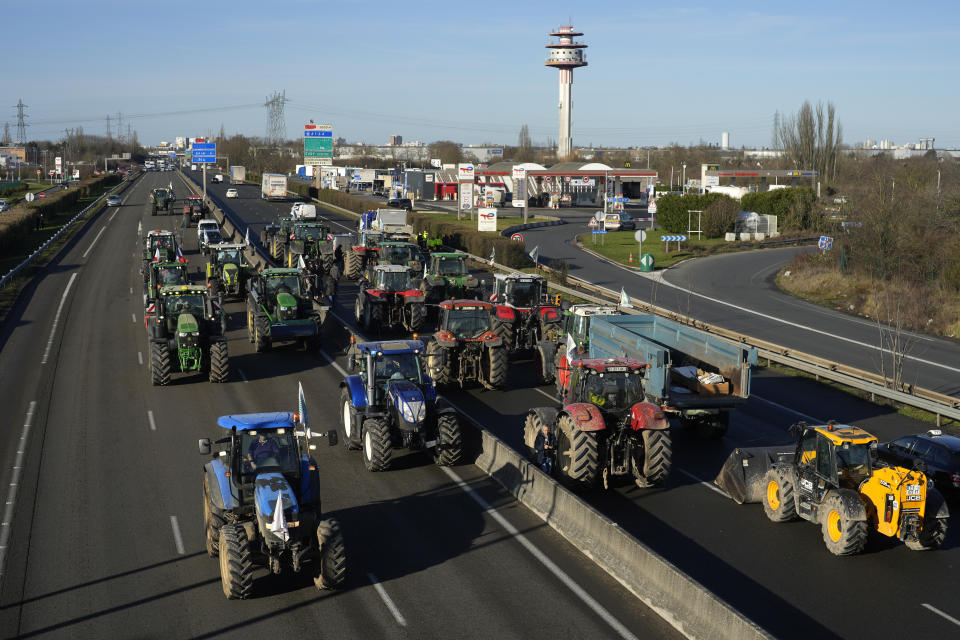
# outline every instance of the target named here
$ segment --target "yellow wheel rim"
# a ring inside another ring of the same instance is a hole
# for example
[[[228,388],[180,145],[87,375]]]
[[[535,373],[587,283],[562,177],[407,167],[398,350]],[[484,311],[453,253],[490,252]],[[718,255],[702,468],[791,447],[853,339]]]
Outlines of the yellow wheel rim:
[[[835,510],[831,510],[828,515],[827,523],[828,525],[828,534],[833,542],[838,542],[842,536],[840,514]]]
[[[770,481],[767,486],[766,497],[769,507],[774,511],[778,510],[780,506],[779,491],[779,487],[777,481]]]

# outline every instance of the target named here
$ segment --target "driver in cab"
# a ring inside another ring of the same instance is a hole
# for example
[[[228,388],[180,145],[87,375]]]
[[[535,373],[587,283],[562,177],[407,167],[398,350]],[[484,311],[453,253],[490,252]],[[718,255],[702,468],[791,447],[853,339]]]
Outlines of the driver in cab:
[[[248,451],[247,460],[255,470],[258,465],[269,458],[277,459],[279,455],[279,446],[275,440],[266,436],[266,434],[261,433],[255,441],[251,442]]]
[[[586,385],[586,391],[589,402],[601,408],[606,405],[606,398],[603,391],[603,382],[597,375],[590,375]]]

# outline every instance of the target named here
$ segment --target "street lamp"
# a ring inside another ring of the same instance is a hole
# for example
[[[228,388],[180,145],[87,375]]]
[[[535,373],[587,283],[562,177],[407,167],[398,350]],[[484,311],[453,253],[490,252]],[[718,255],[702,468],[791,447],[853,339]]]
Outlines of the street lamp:
[[[682,183],[682,190],[685,194],[686,189],[685,172],[686,167],[686,163],[682,163],[683,174]]]

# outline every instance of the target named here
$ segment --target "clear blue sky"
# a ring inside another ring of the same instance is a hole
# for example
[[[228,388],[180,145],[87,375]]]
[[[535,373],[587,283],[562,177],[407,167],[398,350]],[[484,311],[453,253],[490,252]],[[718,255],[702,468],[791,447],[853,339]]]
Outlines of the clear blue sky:
[[[293,139],[307,119],[332,123],[337,137],[382,144],[391,133],[409,140],[515,144],[521,124],[527,123],[537,143],[557,136],[557,71],[543,67],[549,30],[570,21],[586,35],[588,67],[574,71],[574,145],[631,145],[719,142],[721,131],[730,131],[732,146],[769,145],[773,113],[794,113],[804,99],[834,101],[848,142],[887,138],[899,143],[935,136],[937,147],[960,147],[960,126],[957,122],[960,10],[957,2],[718,2],[656,3],[639,1],[583,2],[507,2],[303,0],[281,2],[100,0],[36,2],[0,0],[5,48],[0,74],[1,120],[15,125],[14,106],[21,97],[28,108],[29,138],[57,139],[66,127],[82,126],[87,133],[105,133],[107,114],[123,113],[145,143],[217,132],[222,123],[229,134],[265,135],[267,116],[262,104],[274,90],[287,90],[286,133]]]

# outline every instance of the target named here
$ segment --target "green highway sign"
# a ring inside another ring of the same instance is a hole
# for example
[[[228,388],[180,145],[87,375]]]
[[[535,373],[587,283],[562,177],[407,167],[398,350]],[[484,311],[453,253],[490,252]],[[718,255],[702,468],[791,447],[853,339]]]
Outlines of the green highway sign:
[[[331,165],[333,156],[333,146],[332,125],[320,125],[311,123],[304,125],[304,164],[309,165]]]

